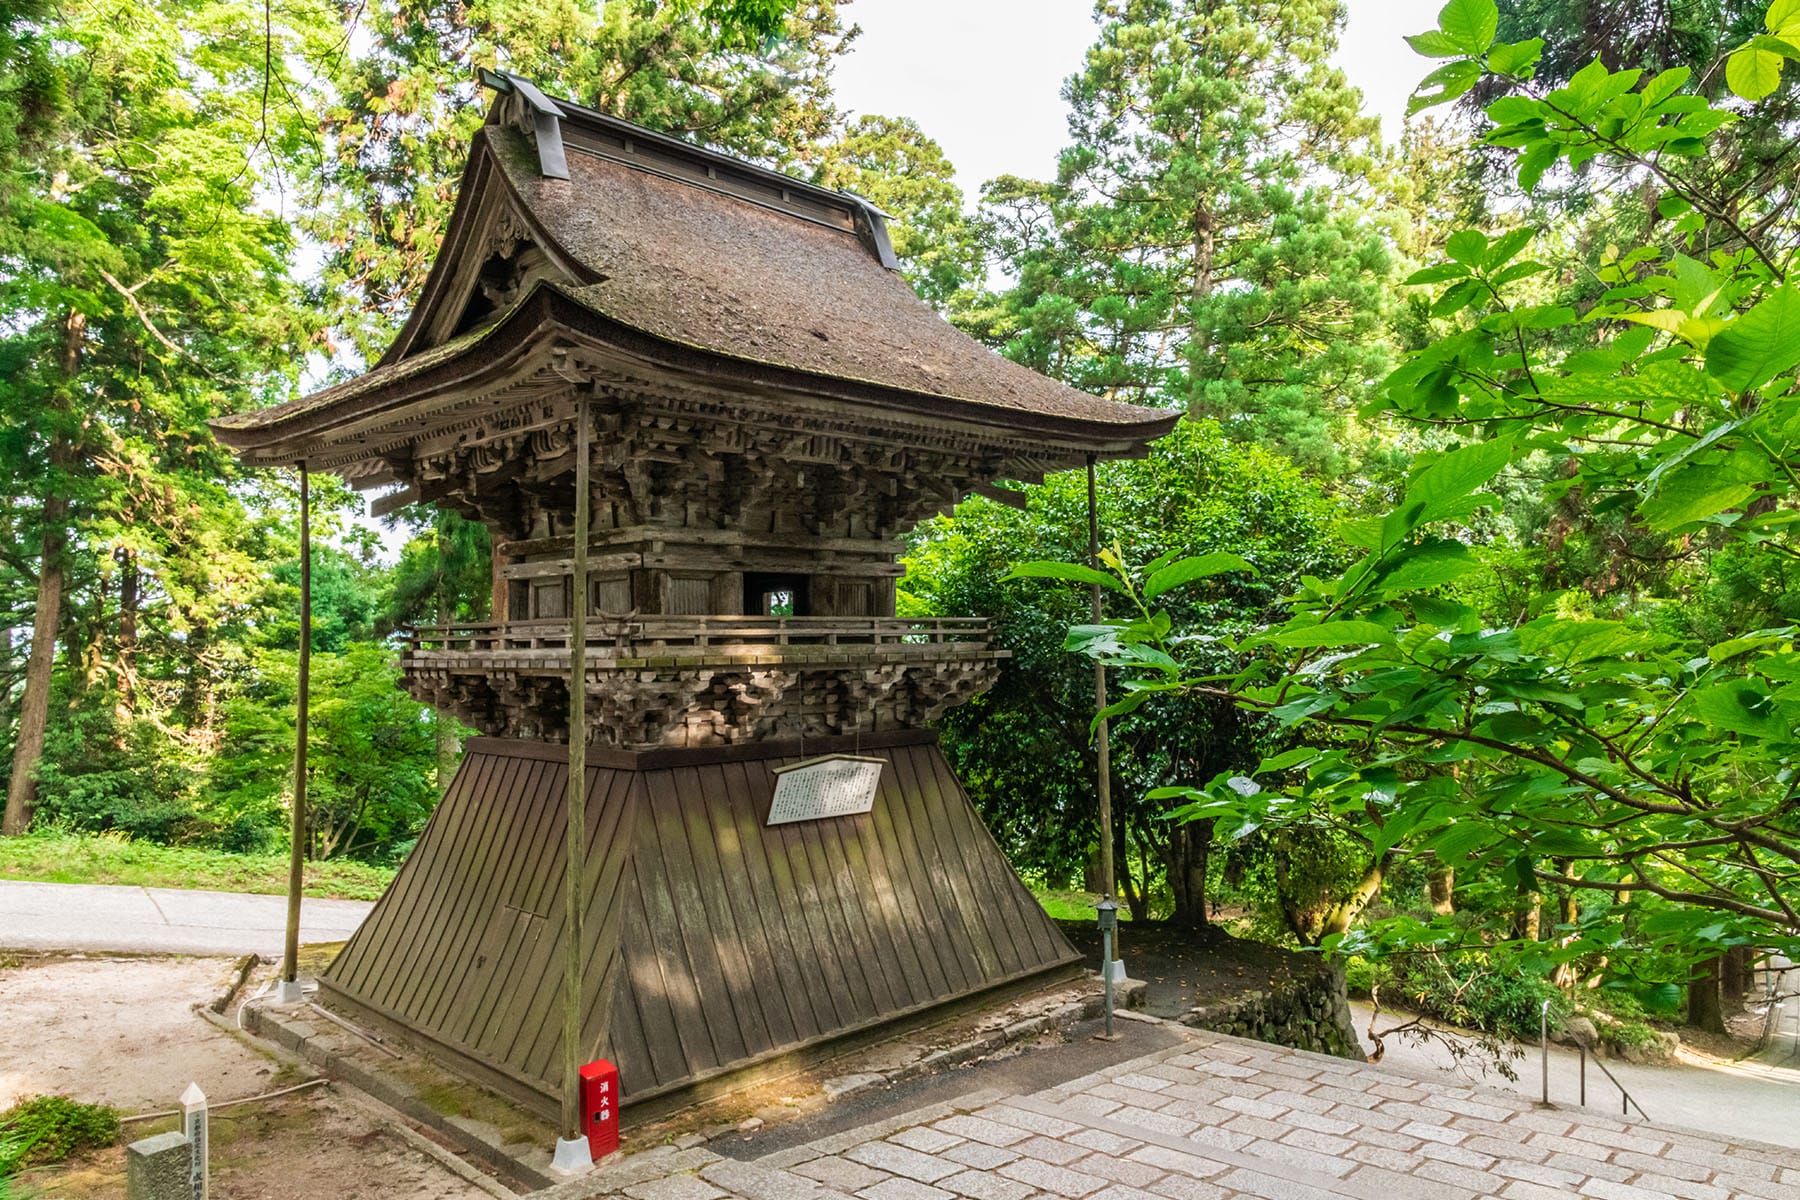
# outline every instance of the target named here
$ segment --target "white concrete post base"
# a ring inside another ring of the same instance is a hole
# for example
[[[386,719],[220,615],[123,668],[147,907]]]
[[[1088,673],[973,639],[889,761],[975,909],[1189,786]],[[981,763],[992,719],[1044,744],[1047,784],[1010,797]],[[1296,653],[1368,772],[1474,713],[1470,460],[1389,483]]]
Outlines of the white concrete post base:
[[[301,1004],[305,1001],[303,982],[298,978],[292,981],[282,980],[278,982],[275,999],[276,1004],[287,1005]]]
[[[1116,959],[1107,964],[1107,972],[1103,979],[1109,977],[1115,986],[1123,982],[1128,978],[1125,965],[1121,959]]]
[[[550,1170],[558,1174],[571,1176],[583,1174],[591,1170],[594,1164],[588,1140],[584,1137],[575,1139],[558,1138]]]

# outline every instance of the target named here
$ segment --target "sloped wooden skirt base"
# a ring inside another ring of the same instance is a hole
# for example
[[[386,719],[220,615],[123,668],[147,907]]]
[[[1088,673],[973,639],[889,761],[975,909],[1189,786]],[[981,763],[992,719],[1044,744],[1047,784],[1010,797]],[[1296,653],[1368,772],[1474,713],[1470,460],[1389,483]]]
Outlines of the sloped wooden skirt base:
[[[583,1061],[604,1057],[618,1064],[626,1104],[669,1093],[1070,964],[1077,954],[1010,869],[929,733],[905,732],[839,746],[817,743],[642,753],[592,750],[588,772]],[[448,1064],[546,1114],[555,1112],[560,1074],[566,747],[555,743],[476,739],[411,857],[322,981],[329,1000],[423,1042]],[[778,767],[831,749],[885,758],[875,805],[869,814],[766,826]]]

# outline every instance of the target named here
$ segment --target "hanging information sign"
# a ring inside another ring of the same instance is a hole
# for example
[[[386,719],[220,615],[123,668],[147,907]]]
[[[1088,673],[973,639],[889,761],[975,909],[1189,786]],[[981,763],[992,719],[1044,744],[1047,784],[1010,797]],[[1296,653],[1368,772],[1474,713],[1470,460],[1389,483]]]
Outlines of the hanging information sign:
[[[772,826],[799,821],[822,819],[867,813],[872,809],[885,759],[839,754],[812,759],[773,769],[778,780],[766,825]]]

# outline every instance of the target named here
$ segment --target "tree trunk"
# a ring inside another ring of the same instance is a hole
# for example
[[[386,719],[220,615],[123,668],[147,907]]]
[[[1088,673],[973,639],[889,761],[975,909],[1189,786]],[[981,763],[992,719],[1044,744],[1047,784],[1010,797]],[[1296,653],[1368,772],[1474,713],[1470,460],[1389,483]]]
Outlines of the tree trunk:
[[[1193,232],[1194,273],[1190,299],[1188,361],[1190,403],[1190,412],[1199,411],[1201,389],[1198,364],[1209,352],[1199,318],[1200,305],[1212,294],[1215,286],[1214,271],[1216,251],[1216,223],[1213,215],[1203,202],[1195,208]]]
[[[1083,865],[1081,881],[1081,887],[1084,891],[1097,894],[1101,892],[1103,883],[1100,854],[1097,845],[1086,859]]]
[[[1385,878],[1385,872],[1390,860],[1386,855],[1370,864],[1364,876],[1349,893],[1324,912],[1315,944],[1326,936],[1346,933],[1363,910],[1378,897]]]
[[[1455,870],[1453,865],[1446,864],[1434,858],[1434,864],[1427,876],[1428,893],[1432,909],[1435,913],[1442,915],[1452,915],[1455,911],[1454,898]]]
[[[63,597],[64,572],[63,555],[67,540],[66,522],[67,498],[52,494],[43,501],[41,517],[43,530],[32,638],[24,679],[10,780],[0,835],[22,835],[29,830],[38,797],[36,775],[43,753]],[[53,467],[61,467],[67,457],[66,444],[59,441],[50,450]]]
[[[135,712],[137,697],[136,655],[138,644],[139,607],[141,602],[141,584],[135,552],[128,549],[122,549],[116,554],[120,569],[119,624],[117,644],[118,698],[116,712],[121,719],[129,719]]]
[[[1513,931],[1515,937],[1521,940],[1540,941],[1542,896],[1538,891],[1532,890],[1521,894],[1519,908],[1515,911]]]
[[[1171,922],[1184,928],[1197,929],[1207,925],[1206,890],[1209,855],[1215,823],[1211,819],[1172,825],[1167,843],[1165,859],[1169,886],[1175,902]]]
[[[1722,968],[1722,997],[1726,1011],[1735,1013],[1743,1011],[1746,1000],[1753,986],[1754,954],[1749,946],[1736,946],[1729,949],[1721,960]]]
[[[1563,944],[1575,935],[1574,930],[1579,920],[1579,907],[1575,889],[1569,888],[1563,890],[1561,897],[1561,921]],[[1557,966],[1553,976],[1553,984],[1562,989],[1572,991],[1578,981],[1576,964],[1565,962]],[[1556,860],[1559,873],[1567,875],[1572,868],[1565,860]]]
[[[1721,999],[1721,978],[1725,962],[1722,957],[1702,963],[1699,973],[1690,983],[1688,989],[1688,1024],[1711,1033],[1722,1034],[1727,1033]]]
[[[1150,918],[1145,887],[1147,881],[1135,879],[1129,863],[1124,821],[1115,821],[1113,828],[1115,878],[1119,896],[1125,900],[1133,921],[1146,923]]]

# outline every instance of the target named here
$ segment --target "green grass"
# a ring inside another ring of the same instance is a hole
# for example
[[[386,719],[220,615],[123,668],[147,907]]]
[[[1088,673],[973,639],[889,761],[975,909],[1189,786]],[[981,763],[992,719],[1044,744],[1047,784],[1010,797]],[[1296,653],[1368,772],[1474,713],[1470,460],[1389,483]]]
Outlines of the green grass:
[[[110,884],[274,894],[286,893],[288,866],[286,855],[242,854],[188,847],[158,845],[111,836],[62,833],[37,833],[26,836],[0,838],[0,878],[44,882]],[[306,864],[304,894],[312,897],[376,900],[394,874],[391,869],[347,861]]]
[[[1033,887],[1032,891],[1040,905],[1052,919],[1092,922],[1096,920],[1095,904],[1100,900],[1099,894],[1080,891],[1061,890]],[[1129,914],[1121,903],[1120,919],[1129,921]]]

